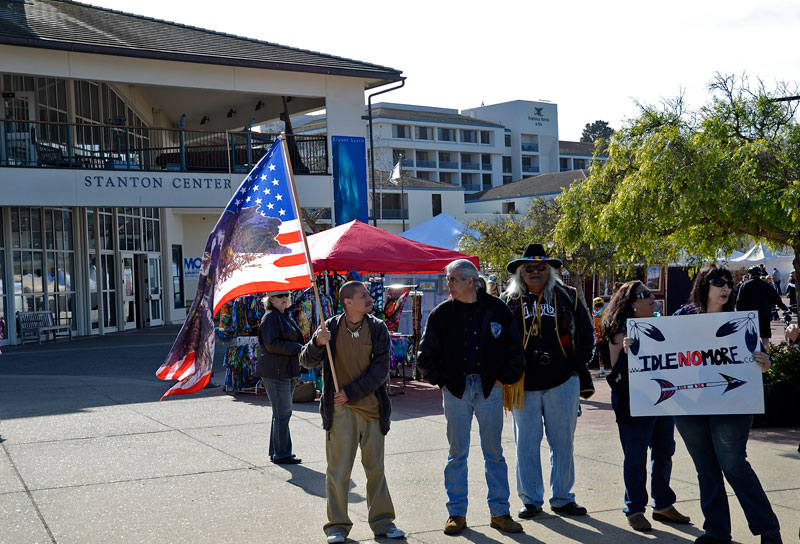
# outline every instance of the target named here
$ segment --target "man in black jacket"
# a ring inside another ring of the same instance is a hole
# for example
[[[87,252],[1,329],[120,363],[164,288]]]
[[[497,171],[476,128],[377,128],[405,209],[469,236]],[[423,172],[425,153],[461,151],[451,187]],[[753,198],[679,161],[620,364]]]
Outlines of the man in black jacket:
[[[753,265],[748,271],[751,275],[751,279],[743,283],[738,293],[736,304],[736,311],[745,311],[754,310],[758,312],[761,342],[767,345],[771,336],[771,326],[772,306],[778,306],[784,311],[788,310],[787,306],[783,303],[780,296],[774,288],[760,278],[761,268]]]
[[[520,338],[508,308],[500,299],[477,290],[479,274],[477,268],[468,260],[461,259],[451,262],[446,268],[448,288],[452,298],[438,305],[430,315],[421,341],[418,365],[425,379],[442,389],[444,412],[446,417],[449,454],[444,472],[445,486],[449,498],[447,506],[449,516],[444,528],[445,534],[458,534],[465,528],[468,502],[467,462],[473,413],[478,420],[488,491],[491,526],[507,532],[522,532],[522,526],[510,517],[509,492],[507,465],[502,453],[501,438],[503,423],[503,397],[502,384],[510,384],[520,379],[523,369],[523,354]]]
[[[353,525],[347,512],[350,477],[357,448],[361,450],[361,457],[367,479],[366,498],[368,510],[368,522],[375,535],[401,539],[405,533],[394,525],[395,512],[384,473],[384,440],[389,428],[391,408],[388,392],[389,358],[390,342],[388,330],[384,323],[370,314],[372,307],[372,298],[363,283],[352,280],[341,287],[339,294],[344,312],[326,321],[315,333],[311,341],[304,346],[300,356],[300,364],[309,369],[323,363],[323,389],[320,410],[324,428],[327,432],[326,447],[327,468],[326,477],[326,489],[328,521],[323,528],[329,543],[344,542]],[[325,346],[330,343],[339,389],[334,392],[334,382]]]

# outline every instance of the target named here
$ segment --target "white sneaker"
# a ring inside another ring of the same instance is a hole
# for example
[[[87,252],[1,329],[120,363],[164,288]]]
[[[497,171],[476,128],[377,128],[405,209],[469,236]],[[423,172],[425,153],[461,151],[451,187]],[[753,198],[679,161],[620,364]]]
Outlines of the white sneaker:
[[[328,544],[344,543],[345,542],[345,538],[342,534],[338,532],[333,532],[335,533],[332,533],[327,536],[327,540]]]
[[[405,536],[405,532],[401,530],[396,527],[393,527],[392,529],[386,532],[383,536],[389,539],[395,539],[404,538]]]

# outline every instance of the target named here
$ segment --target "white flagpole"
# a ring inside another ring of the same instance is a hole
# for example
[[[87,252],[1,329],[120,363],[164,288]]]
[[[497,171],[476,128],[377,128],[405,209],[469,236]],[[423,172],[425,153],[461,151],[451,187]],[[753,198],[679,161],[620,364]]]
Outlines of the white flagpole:
[[[293,195],[293,201],[294,211],[300,223],[300,231],[304,246],[305,256],[309,267],[311,284],[314,292],[317,306],[320,324],[323,322],[322,307],[318,290],[315,279],[315,275],[305,232],[304,225],[301,213],[289,155],[285,132],[282,132],[280,136],[284,159],[284,166],[286,170],[288,179]],[[332,354],[329,342],[325,344],[334,384],[335,392],[339,392],[339,387]]]

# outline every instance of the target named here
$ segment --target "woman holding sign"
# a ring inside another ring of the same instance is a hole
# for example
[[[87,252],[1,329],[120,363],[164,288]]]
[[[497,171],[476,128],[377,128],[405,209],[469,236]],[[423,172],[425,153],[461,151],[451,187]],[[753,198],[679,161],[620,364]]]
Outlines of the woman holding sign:
[[[752,534],[761,535],[761,543],[781,543],[780,526],[757,476],[746,459],[746,446],[753,415],[741,414],[727,415],[705,415],[675,416],[675,423],[684,441],[698,473],[701,506],[705,519],[703,528],[706,532],[694,541],[703,544],[731,543],[731,519],[724,479],[730,484],[743,510]],[[733,279],[729,270],[711,265],[701,270],[695,279],[688,304],[673,315],[681,315],[733,311],[734,305],[731,295],[734,285]],[[764,373],[770,368],[770,357],[764,351],[758,351],[753,354],[755,361]]]
[[[690,518],[681,514],[674,506],[676,496],[670,485],[672,466],[672,456],[675,450],[673,416],[655,416],[631,417],[630,409],[627,350],[623,350],[623,346],[629,346],[631,339],[626,337],[626,321],[631,318],[646,318],[655,316],[656,304],[653,295],[640,281],[631,281],[624,284],[617,290],[603,314],[601,342],[608,342],[612,370],[606,378],[612,389],[612,404],[615,414],[624,455],[623,472],[625,487],[625,513],[631,527],[637,531],[650,531],[653,527],[644,515],[648,499],[646,484],[647,476],[647,454],[650,449],[651,467],[651,491],[654,502],[653,519],[660,521],[678,523],[690,523]]]

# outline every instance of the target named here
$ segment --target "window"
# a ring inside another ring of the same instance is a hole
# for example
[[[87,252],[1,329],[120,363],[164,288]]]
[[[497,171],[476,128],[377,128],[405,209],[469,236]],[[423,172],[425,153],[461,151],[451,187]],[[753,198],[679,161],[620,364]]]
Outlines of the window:
[[[587,160],[585,159],[579,159],[575,158],[577,159],[573,159],[573,169],[577,170],[578,169],[584,169],[588,166],[586,166]]]
[[[442,213],[442,194],[431,194],[432,210],[432,214],[434,217]]]
[[[439,175],[439,181],[443,183],[453,184],[453,173],[447,172],[440,172]]]
[[[502,172],[505,173],[511,173],[512,171],[512,158],[507,156],[503,156],[502,159]]]
[[[428,171],[417,171],[415,177],[419,179],[428,180],[430,180],[432,172]]]
[[[503,182],[504,186],[506,184],[512,183],[512,176],[508,175],[504,175],[503,178]]]
[[[487,131],[481,131],[480,134],[480,140],[481,144],[490,144],[491,142],[491,132]]]
[[[565,172],[563,171],[568,171],[572,168],[570,168],[570,163],[569,158],[565,158],[561,157],[559,163],[560,161],[560,171]]]
[[[419,161],[427,161],[428,159],[428,152],[426,151],[416,151],[416,160]]]
[[[455,130],[447,128],[438,128],[438,139],[441,141],[448,141],[455,142]]]
[[[483,187],[484,189],[488,189],[492,187],[492,174],[487,173],[483,173],[482,176]]]
[[[515,202],[511,201],[513,202],[506,202],[502,204],[502,213],[507,214],[515,213],[516,212],[515,207]]]
[[[487,154],[482,154],[481,156],[481,160],[482,170],[491,170],[492,164],[491,155]]]
[[[512,139],[511,134],[505,134],[504,137],[505,143],[505,147],[511,147],[512,145],[511,141]]]
[[[397,138],[407,139],[411,137],[409,127],[404,125],[392,125],[392,137]]]
[[[433,140],[433,129],[428,127],[415,127],[416,139],[425,140]]]
[[[477,143],[477,135],[476,131],[472,130],[461,130],[461,142],[468,143]]]
[[[172,245],[172,256],[171,267],[173,291],[173,300],[174,308],[185,308],[184,297],[184,285],[183,268],[182,245]]]
[[[66,128],[64,124],[68,121],[66,99],[66,83],[64,79],[44,78],[36,78],[39,120],[58,124],[41,124],[38,128],[38,138],[54,142],[66,142]]]

